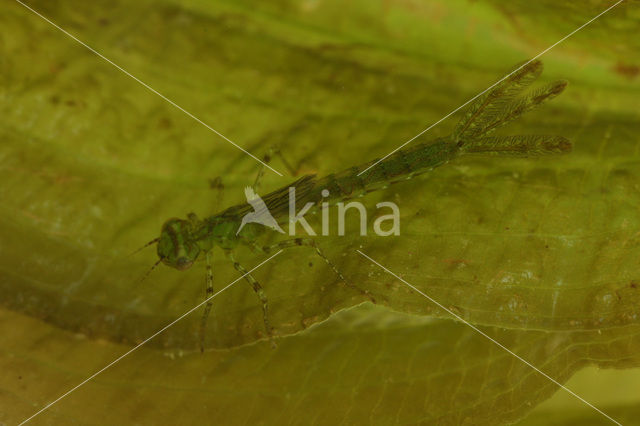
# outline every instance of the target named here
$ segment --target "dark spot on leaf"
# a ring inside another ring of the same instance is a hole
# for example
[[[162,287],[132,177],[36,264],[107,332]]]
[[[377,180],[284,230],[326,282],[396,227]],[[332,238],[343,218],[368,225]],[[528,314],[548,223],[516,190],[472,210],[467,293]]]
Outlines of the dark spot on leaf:
[[[627,78],[631,80],[636,78],[640,73],[640,66],[632,64],[627,64],[620,62],[618,62],[613,69],[617,74]]]
[[[160,119],[158,123],[158,127],[162,129],[168,129],[172,127],[172,123],[170,119],[166,117],[164,117]]]

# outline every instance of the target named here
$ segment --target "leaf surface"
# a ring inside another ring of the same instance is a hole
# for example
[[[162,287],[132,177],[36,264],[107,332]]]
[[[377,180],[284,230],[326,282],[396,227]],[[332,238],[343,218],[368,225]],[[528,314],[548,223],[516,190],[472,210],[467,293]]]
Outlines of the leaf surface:
[[[558,134],[573,140],[574,150],[569,156],[536,158],[465,158],[366,198],[369,236],[359,236],[357,216],[349,216],[346,237],[335,237],[336,216],[331,216],[332,235],[315,239],[349,281],[374,293],[379,307],[360,305],[366,299],[340,283],[327,265],[309,249],[289,249],[253,274],[266,290],[279,349],[267,349],[259,301],[246,282],[239,282],[215,298],[206,347],[220,350],[195,356],[200,312],[188,316],[150,342],[145,369],[133,362],[76,401],[119,399],[108,390],[115,386],[142,406],[157,398],[179,401],[174,407],[215,393],[215,402],[191,414],[229,416],[249,400],[252,408],[238,424],[264,416],[266,422],[300,422],[311,409],[320,421],[354,422],[366,412],[372,422],[474,424],[515,421],[558,388],[460,323],[437,319],[450,316],[356,253],[358,248],[472,324],[489,329],[497,339],[561,382],[586,364],[620,368],[636,366],[640,304],[637,81],[598,41],[605,21],[621,30],[611,37],[623,41],[629,9],[619,9],[583,32],[583,46],[572,42],[548,57],[541,83],[566,78],[572,83],[562,96],[501,130],[501,134]],[[253,182],[258,163],[19,5],[2,5],[0,120],[0,235],[0,300],[6,323],[24,324],[24,341],[10,340],[2,356],[8,368],[3,394],[16,404],[5,420],[12,422],[45,401],[201,302],[205,294],[202,263],[183,273],[160,265],[143,283],[137,282],[156,260],[152,247],[132,257],[128,254],[157,236],[164,220],[194,211],[201,219],[243,200],[243,188]],[[574,28],[573,17],[538,29],[532,40],[504,23],[537,6],[513,1],[506,11],[481,1],[469,11],[465,2],[435,3],[412,10],[402,2],[382,11],[365,2],[342,9],[334,2],[272,2],[258,7],[245,2],[159,2],[73,4],[64,1],[28,3],[46,16],[259,158],[275,144],[300,173],[326,175],[386,154],[500,78],[514,64],[558,40],[557,28]],[[380,201],[396,201],[402,213],[400,237],[373,236],[371,227]],[[214,265],[215,287],[219,290],[239,276],[218,251]],[[166,414],[122,402],[118,415],[150,423]],[[20,387],[12,368],[38,369],[48,384]],[[462,114],[456,114],[415,142],[448,134]],[[267,173],[262,188],[270,191],[296,179]],[[265,258],[240,247],[237,258],[248,269]],[[206,182],[220,175],[225,187],[222,205]],[[145,386],[156,386],[153,397],[140,396]],[[583,13],[590,17],[601,11],[596,4]],[[631,42],[620,49],[620,58],[635,47]],[[60,408],[58,416],[74,416],[73,410]],[[80,412],[79,422],[97,424]],[[189,373],[175,385],[178,370]],[[87,403],[86,415],[101,408]],[[48,339],[58,355],[46,352]],[[76,366],[71,359],[93,358]],[[90,340],[75,342],[73,332]],[[270,165],[285,172],[276,158]],[[73,356],[65,360],[64,343]],[[319,217],[310,222],[319,231]],[[275,235],[260,243],[279,241]],[[289,417],[277,417],[281,407]]]

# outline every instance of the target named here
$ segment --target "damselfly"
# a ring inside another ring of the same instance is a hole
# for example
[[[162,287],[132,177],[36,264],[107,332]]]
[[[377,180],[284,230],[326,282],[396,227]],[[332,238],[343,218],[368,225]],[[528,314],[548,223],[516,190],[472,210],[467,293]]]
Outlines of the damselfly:
[[[542,62],[535,60],[522,66],[473,102],[450,135],[427,143],[417,144],[396,152],[381,161],[375,160],[319,179],[314,175],[307,175],[262,197],[265,207],[277,223],[284,224],[289,220],[289,196],[291,188],[295,188],[295,203],[303,205],[310,202],[316,206],[362,196],[370,192],[385,188],[391,184],[410,179],[465,155],[476,154],[527,156],[564,153],[571,150],[571,144],[565,137],[549,135],[490,136],[495,130],[562,92],[567,85],[567,81],[557,81],[536,90],[522,94],[523,90],[539,77],[543,69]],[[333,270],[343,283],[373,300],[368,292],[348,283],[340,272],[324,254],[313,238],[294,238],[263,246],[259,241],[266,233],[273,232],[273,228],[254,223],[243,224],[243,217],[254,212],[255,206],[248,203],[233,206],[219,213],[202,220],[192,213],[185,219],[171,218],[163,224],[160,236],[145,246],[157,243],[158,262],[180,270],[187,270],[202,255],[206,260],[206,288],[207,300],[213,293],[213,281],[211,253],[214,247],[219,247],[251,286],[258,296],[262,305],[264,325],[268,336],[272,337],[272,328],[269,322],[268,301],[262,286],[236,259],[234,251],[239,245],[245,245],[256,251],[267,253],[298,246],[310,246]],[[204,350],[206,323],[212,304],[209,299],[203,311],[200,327],[200,349]]]

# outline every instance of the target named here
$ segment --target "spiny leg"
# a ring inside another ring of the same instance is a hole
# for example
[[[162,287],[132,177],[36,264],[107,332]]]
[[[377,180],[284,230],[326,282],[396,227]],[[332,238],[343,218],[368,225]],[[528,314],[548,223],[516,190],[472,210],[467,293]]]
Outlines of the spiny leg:
[[[325,261],[344,284],[353,289],[359,292],[368,298],[374,303],[376,303],[375,298],[367,291],[360,288],[346,280],[344,276],[330,260],[325,255],[317,244],[316,241],[310,238],[295,238],[288,240],[282,241],[269,246],[259,247],[261,246],[254,245],[255,248],[265,253],[269,253],[274,250],[282,250],[293,247],[302,246],[306,246],[314,248],[317,254]]]
[[[213,283],[212,258],[212,252],[211,250],[206,253],[206,299],[210,299],[214,292]],[[200,331],[200,349],[201,353],[204,352],[205,339],[206,333],[206,327],[207,321],[212,305],[212,300],[208,300],[206,304],[201,318]]]
[[[263,162],[268,164],[270,162],[274,155],[278,156],[280,160],[284,165],[287,170],[291,176],[297,175],[294,169],[282,154],[278,146],[271,146],[266,153],[263,158]],[[253,187],[256,192],[258,191],[263,177],[265,172],[265,165],[261,163],[258,173],[254,182]]]
[[[533,156],[549,154],[559,154],[569,152],[572,147],[571,142],[567,139],[561,136],[547,135],[515,135],[511,136],[495,136],[479,138],[471,141],[463,148],[464,152],[472,154],[478,153],[481,154],[502,155],[515,156]]]
[[[246,281],[250,284],[262,303],[264,325],[270,340],[272,339],[273,331],[270,325],[268,314],[268,301],[263,288],[253,276],[247,272],[247,271],[235,258],[231,250],[225,250],[225,253],[229,259],[233,264],[235,269],[243,275]],[[272,345],[275,345],[272,340]]]
[[[209,185],[211,189],[217,192],[216,200],[216,204],[214,210],[217,211],[222,205],[224,193],[224,185],[220,176],[209,180]]]

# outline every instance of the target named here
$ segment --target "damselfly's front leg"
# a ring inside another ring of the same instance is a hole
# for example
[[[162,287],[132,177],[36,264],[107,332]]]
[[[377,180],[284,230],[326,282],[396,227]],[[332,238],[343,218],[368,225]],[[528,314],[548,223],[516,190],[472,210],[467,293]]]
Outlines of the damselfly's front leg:
[[[201,320],[200,329],[200,348],[201,352],[205,352],[204,351],[206,332],[206,326],[208,317],[213,303],[210,299],[214,292],[213,285],[212,257],[212,252],[211,250],[206,253],[206,299],[207,301],[203,313]]]
[[[217,194],[216,199],[216,204],[214,207],[214,211],[217,211],[222,205],[224,193],[224,185],[220,176],[209,180],[209,185],[212,190],[216,191]]]
[[[344,276],[330,260],[325,255],[317,244],[316,241],[310,238],[293,238],[295,239],[285,240],[269,246],[259,246],[255,244],[252,245],[254,248],[265,253],[269,253],[275,250],[285,249],[293,247],[305,246],[312,247],[321,258],[325,261],[344,284],[362,294],[371,300],[371,302],[376,303],[375,298],[367,291],[360,288],[346,280]]]
[[[257,280],[236,260],[231,250],[225,250],[225,253],[229,259],[233,264],[235,269],[242,274],[247,281],[252,287],[254,291],[258,296],[262,304],[264,325],[268,335],[269,339],[272,339],[273,331],[270,325],[268,314],[268,301],[264,290]],[[275,345],[272,340],[272,345]]]
[[[280,160],[284,165],[287,170],[291,176],[297,175],[294,169],[282,154],[278,146],[271,146],[266,154],[264,155],[263,160],[264,163],[268,164],[274,156],[278,156]],[[256,192],[258,191],[263,177],[265,172],[265,165],[261,163],[258,173],[254,182],[253,187]]]

